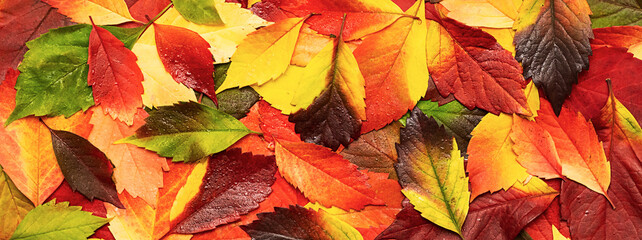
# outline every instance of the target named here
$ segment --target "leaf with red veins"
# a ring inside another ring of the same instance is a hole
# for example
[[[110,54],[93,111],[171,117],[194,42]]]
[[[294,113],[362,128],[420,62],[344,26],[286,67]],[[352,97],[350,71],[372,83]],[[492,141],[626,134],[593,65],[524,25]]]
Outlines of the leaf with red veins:
[[[141,70],[136,62],[137,58],[133,52],[125,47],[123,43],[108,31],[101,27],[92,24],[93,27],[89,37],[89,53],[88,58],[89,72],[87,80],[89,86],[92,86],[93,95],[96,105],[102,105],[104,109],[112,118],[121,120],[129,125],[133,125],[134,116],[143,105],[142,101],[143,87],[142,83],[143,79],[143,75]]]
[[[209,49],[211,45],[197,33],[188,29],[169,25],[154,24],[156,42],[158,53],[167,72],[173,77],[175,81],[202,93],[206,95],[217,104],[213,75],[214,69],[213,61],[213,56]]]

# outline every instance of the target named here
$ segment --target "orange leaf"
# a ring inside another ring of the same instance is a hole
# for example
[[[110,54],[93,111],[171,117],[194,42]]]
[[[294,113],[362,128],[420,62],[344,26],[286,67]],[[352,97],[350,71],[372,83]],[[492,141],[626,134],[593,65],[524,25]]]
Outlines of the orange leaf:
[[[352,164],[341,156],[324,147],[310,143],[298,142],[277,141],[275,152],[277,164],[280,172],[286,180],[302,191],[305,196],[309,198],[312,202],[318,202],[326,207],[336,206],[345,210],[353,209],[358,210],[363,209],[365,205],[372,204],[378,205],[385,203],[381,200],[376,198],[375,193],[370,184],[367,183],[368,176],[358,170],[356,165]]]
[[[574,113],[566,107],[562,107],[559,117],[556,117],[549,102],[541,98],[541,108],[536,119],[537,123],[550,134],[554,142],[561,161],[562,170],[562,174],[570,179],[582,184],[594,191],[603,195],[608,199],[606,193],[611,181],[611,172],[610,165],[606,158],[602,144],[598,139],[597,135],[592,123],[585,120],[581,113]]]
[[[557,153],[553,139],[549,133],[536,123],[514,115],[512,129],[510,136],[514,144],[513,149],[518,156],[517,161],[525,168],[529,174],[548,179],[553,178],[558,178],[562,177],[562,168],[560,164],[560,159]]]
[[[51,136],[47,128],[36,117],[29,117],[18,120],[8,126],[4,127],[5,121],[15,106],[15,100],[16,92],[14,87],[19,71],[10,71],[6,79],[0,86],[0,123],[3,127],[0,127],[0,141],[4,146],[0,151],[0,163],[8,176],[12,179],[19,190],[36,205],[42,204],[56,189],[60,185],[64,178],[60,170],[52,148]],[[70,131],[86,138],[92,126],[88,123],[90,114],[84,113],[78,113],[67,119],[61,116],[44,120],[53,129]]]
[[[149,115],[143,109],[138,109],[137,114],[132,118],[133,126],[128,126],[122,122],[116,121],[112,119],[106,114],[101,106],[95,107],[90,122],[94,127],[88,138],[92,144],[105,153],[115,167],[113,176],[117,189],[120,194],[125,188],[132,197],[140,197],[152,207],[156,207],[156,199],[158,192],[158,188],[163,187],[163,182],[162,169],[168,170],[165,158],[160,157],[154,153],[130,144],[113,144],[113,142],[134,134],[137,129],[145,123],[143,119]]]
[[[248,134],[231,146],[230,145],[229,149],[236,148],[240,148],[244,152],[250,152],[256,155],[274,155],[273,151],[268,148],[269,143],[257,134]],[[240,120],[246,127],[252,131],[261,132],[260,126],[259,105],[259,101],[250,108],[248,113],[245,117]]]

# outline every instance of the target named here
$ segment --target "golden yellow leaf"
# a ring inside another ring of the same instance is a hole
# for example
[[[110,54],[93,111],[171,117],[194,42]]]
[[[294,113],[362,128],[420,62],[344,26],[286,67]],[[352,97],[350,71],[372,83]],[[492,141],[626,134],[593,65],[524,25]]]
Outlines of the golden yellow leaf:
[[[91,24],[90,17],[91,17],[96,25],[109,25],[118,24],[131,21],[136,21],[129,12],[126,2],[123,0],[45,0],[43,1],[58,9],[58,12],[70,18],[75,22]]]
[[[476,27],[499,28],[511,28],[518,15],[518,10],[523,0],[445,0],[440,3],[449,11],[446,15],[467,25]]]

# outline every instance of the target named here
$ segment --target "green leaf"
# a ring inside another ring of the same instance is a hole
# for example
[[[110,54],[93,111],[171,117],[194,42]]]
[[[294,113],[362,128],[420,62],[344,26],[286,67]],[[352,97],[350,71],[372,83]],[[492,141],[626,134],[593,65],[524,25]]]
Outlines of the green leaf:
[[[215,5],[215,1],[209,0],[174,0],[173,3],[176,9],[183,17],[189,21],[197,24],[212,25],[220,25],[224,24],[220,16],[219,15]]]
[[[94,216],[89,212],[81,211],[81,206],[69,206],[69,202],[55,203],[54,200],[39,206],[30,211],[19,225],[10,240],[19,239],[31,239],[29,240],[50,239],[83,240],[93,234],[95,230],[109,222],[109,219]]]
[[[163,106],[154,111],[145,119],[146,124],[139,128],[134,135],[116,142],[117,143],[129,143],[155,152],[164,157],[173,157],[174,162],[191,162],[224,150],[246,135],[252,132],[239,121],[231,116],[208,106],[193,102],[184,102],[169,106]]]
[[[112,26],[100,26],[103,28],[107,30],[111,33],[122,42],[125,46],[126,47],[131,50],[138,39],[142,34],[146,27],[145,25],[135,28],[124,28]]]
[[[55,29],[25,44],[29,49],[26,53],[22,62],[19,67],[20,73],[15,87],[17,91],[16,98],[16,107],[6,121],[5,126],[16,120],[30,115],[41,116],[55,116],[62,115],[68,117],[81,110],[85,111],[94,104],[92,90],[87,83],[88,67],[87,63],[89,35],[92,29],[91,25],[79,24]],[[108,27],[107,29],[129,46],[133,44],[143,29],[131,29],[127,30],[115,27]]]
[[[250,108],[258,101],[260,96],[255,90],[250,87],[245,87],[241,88],[236,88],[228,89],[218,94],[217,93],[218,106],[209,98],[207,96],[203,95],[201,103],[213,108],[217,108],[218,110],[229,114],[238,119],[243,118],[248,113]],[[224,82],[227,75],[227,71],[231,63],[224,63],[222,64],[215,64],[214,79],[216,90]],[[196,93],[197,98],[201,97],[201,93]]]
[[[4,172],[0,165],[0,205],[3,209],[0,213],[0,239],[8,239],[14,231],[20,222],[30,210],[34,208],[34,207],[30,200],[16,188],[15,184],[11,180]]]
[[[403,188],[402,191],[423,217],[442,227],[455,232],[462,236],[462,227],[469,208],[470,193],[468,189],[468,181],[464,169],[464,160],[461,156],[454,139],[447,134],[444,128],[439,126],[435,120],[426,116],[416,107],[408,118],[406,128],[401,129],[401,135],[400,142],[397,146],[398,156],[398,162],[396,166],[399,181]]]
[[[642,1],[638,0],[587,0],[593,13],[591,16],[592,28],[598,28],[614,26],[635,25],[642,25]]]

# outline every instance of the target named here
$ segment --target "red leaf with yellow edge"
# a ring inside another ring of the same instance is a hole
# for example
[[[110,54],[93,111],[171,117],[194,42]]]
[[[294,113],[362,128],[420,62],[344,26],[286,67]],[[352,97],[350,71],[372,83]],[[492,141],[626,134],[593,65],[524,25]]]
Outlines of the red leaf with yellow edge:
[[[529,174],[548,179],[553,178],[562,178],[562,167],[560,163],[560,158],[555,147],[552,137],[544,128],[533,121],[530,121],[517,116],[513,116],[513,123],[510,137],[513,143],[513,150],[517,156],[517,161],[526,169]]]
[[[441,95],[445,97],[451,94],[464,105],[470,109],[477,107],[496,114],[501,112],[531,115],[523,89],[526,85],[520,64],[513,58],[510,52],[502,48],[490,34],[448,18],[432,18],[427,23],[428,32],[427,41],[427,65],[435,84]],[[426,7],[431,16],[440,16],[433,4]]]
[[[593,37],[590,18],[591,10],[588,3],[583,0],[526,0],[520,8],[519,15],[513,27],[516,31],[514,42],[516,49],[515,58],[523,64],[525,78],[532,78],[537,87],[543,90],[548,100],[552,103],[555,113],[559,114],[562,104],[571,92],[572,85],[577,82],[577,74],[588,68],[591,51],[589,39]]]
[[[526,186],[518,183],[508,190],[491,194],[487,193],[474,200],[470,205],[470,209],[462,230],[464,239],[487,239],[510,240],[514,239],[526,225],[546,210],[549,205],[559,193],[548,186],[541,179],[533,178]],[[434,224],[421,217],[419,212],[415,210],[410,203],[404,205],[404,209],[398,215],[394,223],[380,235],[376,239],[461,239],[458,235]]]
[[[384,202],[376,197],[371,185],[367,183],[368,177],[366,174],[357,170],[357,166],[352,164],[337,154],[324,147],[310,143],[299,142],[277,141],[275,150],[276,160],[279,171],[286,180],[302,191],[305,196],[313,202],[318,202],[326,207],[336,206],[345,210],[353,209],[358,210],[363,209],[365,205],[374,204],[383,204]]]
[[[275,208],[273,213],[262,213],[258,215],[258,219],[250,224],[240,227],[245,231],[254,239],[260,240],[265,239],[278,239],[282,238],[289,239],[316,239],[320,240],[343,239],[362,239],[360,233],[355,229],[346,223],[321,210],[318,212],[295,205],[288,208]]]
[[[20,0],[18,1],[2,1],[0,4],[0,30],[3,34],[3,39],[0,43],[0,59],[4,59],[0,63],[0,82],[5,79],[5,75],[8,69],[17,67],[22,60],[24,55],[27,50],[25,43],[38,37],[50,29],[66,26],[72,24],[69,19],[55,11],[51,6],[39,0]]]
[[[399,137],[401,124],[397,122],[393,122],[393,123],[381,129],[370,132],[360,136],[357,140],[353,142],[340,152],[343,157],[359,167],[359,169],[365,169],[372,172],[379,172],[388,173],[390,178],[397,180],[397,174],[394,165],[397,161],[397,152],[395,147],[395,143],[399,143]]]
[[[68,202],[72,206],[81,206],[83,211],[91,212],[95,216],[106,218],[107,213],[103,201],[96,199],[89,201],[88,199],[78,192],[73,191],[67,181],[63,181],[56,191],[45,201],[49,202],[55,199],[59,202]],[[114,240],[114,237],[108,228],[109,224],[107,224],[97,229],[93,235],[88,238],[98,238],[106,240]]]
[[[568,178],[584,185],[596,192],[602,194],[608,199],[607,190],[609,186],[611,177],[611,170],[600,141],[599,141],[592,123],[585,120],[581,113],[574,113],[566,107],[562,107],[559,117],[556,117],[551,106],[546,100],[541,99],[541,108],[536,119],[537,123],[551,135],[560,158],[560,162],[562,169],[562,174]]]
[[[554,239],[554,233],[552,229],[553,227],[564,235],[569,237],[568,227],[565,221],[561,221],[560,210],[560,204],[559,197],[556,197],[542,214],[536,218],[524,228],[524,232],[528,234],[533,240],[550,240]],[[558,179],[554,180],[550,180],[546,181],[549,186],[557,191],[559,191],[561,187],[562,180]]]
[[[598,28],[593,30],[595,38],[591,40],[591,46],[595,49],[599,47],[621,47],[628,48],[628,52],[633,53],[635,58],[642,59],[642,26],[612,26],[614,27]],[[591,61],[591,58],[588,59]]]
[[[213,60],[213,56],[209,49],[211,45],[197,33],[188,29],[169,25],[158,24],[154,24],[155,38],[158,53],[163,64],[167,72],[173,77],[175,81],[202,93],[206,95],[217,104],[213,75],[214,69]]]
[[[97,26],[92,23],[93,27],[89,37],[89,54],[87,62],[89,66],[89,73],[87,79],[88,85],[92,87],[92,92],[96,105],[102,105],[104,110],[113,118],[121,120],[129,125],[133,125],[134,117],[143,104],[141,96],[143,92],[143,74],[136,62],[137,58],[135,54],[125,47],[123,43],[108,31],[103,28]]]
[[[596,119],[600,114],[600,109],[606,102],[609,94],[606,84],[604,84],[605,79],[611,78],[614,94],[619,100],[633,115],[639,122],[642,121],[642,98],[638,96],[642,89],[642,82],[630,80],[642,75],[642,60],[635,58],[623,48],[613,47],[604,47],[593,50],[593,55],[589,58],[591,63],[590,68],[579,76],[579,82],[574,88],[567,102],[567,106],[573,110],[578,110],[586,117],[590,119]]]
[[[275,175],[276,180],[272,186],[272,192],[265,201],[261,202],[258,208],[241,217],[239,221],[218,227],[212,231],[195,234],[192,240],[224,239],[250,239],[250,236],[241,229],[240,226],[248,224],[257,219],[257,214],[265,212],[272,212],[274,207],[280,207],[284,208],[293,205],[304,205],[308,203],[307,199],[297,190],[292,186],[277,172]]]
[[[427,92],[429,75],[425,61],[426,57],[426,48],[425,5],[423,1],[416,1],[415,5],[407,10],[406,14],[415,17],[402,17],[386,28],[367,37],[363,41],[354,51],[355,58],[365,79],[366,102],[366,120],[362,126],[361,132],[363,133],[382,128],[392,121],[401,118],[408,110],[412,109],[418,100]]]
[[[265,200],[272,191],[270,187],[275,180],[276,167],[273,156],[254,155],[250,153],[243,153],[238,149],[231,149],[223,153],[210,157],[206,164],[206,169],[201,181],[198,192],[178,214],[176,218],[171,220],[177,224],[172,227],[172,233],[191,234],[214,229],[220,225],[240,220],[240,215],[244,215],[259,207],[259,203]]]
[[[15,106],[15,100],[16,92],[14,87],[19,71],[12,71],[0,86],[0,123],[4,127],[0,127],[0,141],[5,145],[0,150],[0,162],[5,172],[14,182],[17,188],[30,200],[36,205],[40,205],[53,193],[63,180],[63,176],[56,160],[53,150],[51,136],[47,128],[36,117],[30,117],[18,120],[8,126],[4,126],[8,116]],[[46,123],[52,128],[74,132],[83,137],[87,137],[92,126],[88,123],[91,113],[78,113],[67,119],[60,117],[44,119]]]
[[[270,21],[280,20],[282,17],[291,15],[302,17],[312,13],[317,15],[312,16],[306,22],[310,25],[313,30],[325,35],[337,34],[339,32],[342,19],[346,14],[346,19],[344,33],[344,39],[347,41],[358,39],[383,29],[405,14],[392,1],[342,0],[308,0],[304,1],[290,0],[266,0],[258,3],[252,7],[254,12]]]
[[[642,129],[633,116],[616,97],[614,91],[609,96],[605,105],[601,110],[600,115],[594,122],[600,139],[604,142],[604,148],[611,167],[611,184],[607,193],[611,200],[611,204],[598,194],[579,184],[569,181],[563,183],[561,195],[562,211],[562,217],[568,221],[572,239],[635,239],[642,235],[642,174]]]
[[[501,189],[507,190],[517,182],[524,182],[529,176],[526,169],[517,162],[517,156],[513,151],[513,143],[510,138],[513,124],[513,116],[505,114],[496,115],[487,114],[480,122],[471,133],[472,137],[468,147],[468,153],[467,172],[469,173],[471,193],[471,201],[479,195],[485,192],[495,192]]]
[[[88,139],[92,144],[105,153],[115,167],[113,176],[117,189],[120,194],[125,188],[132,197],[140,197],[152,207],[156,207],[156,201],[158,193],[158,188],[163,187],[163,178],[162,173],[163,169],[168,170],[166,159],[152,152],[130,144],[112,144],[116,141],[131,135],[135,134],[136,129],[144,125],[144,118],[149,115],[143,110],[139,108],[133,119],[133,125],[129,126],[121,122],[112,120],[104,111],[104,107],[99,106],[94,108],[90,123],[94,125],[92,131],[89,135]]]
[[[288,121],[288,116],[284,115],[277,109],[273,107],[268,103],[262,100],[257,103],[259,106],[259,110],[258,108],[260,122],[259,126],[264,135],[266,141],[273,145],[276,139],[282,140],[293,141],[300,141],[299,135],[295,133],[295,125]]]

